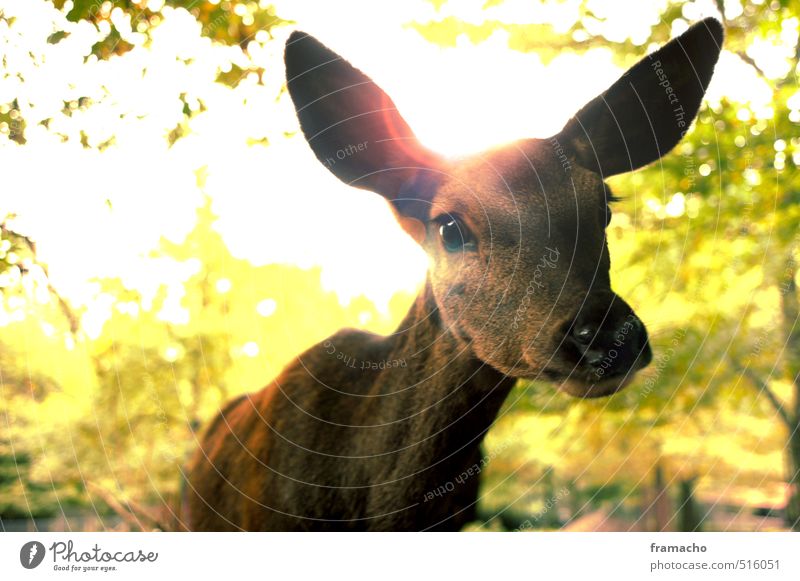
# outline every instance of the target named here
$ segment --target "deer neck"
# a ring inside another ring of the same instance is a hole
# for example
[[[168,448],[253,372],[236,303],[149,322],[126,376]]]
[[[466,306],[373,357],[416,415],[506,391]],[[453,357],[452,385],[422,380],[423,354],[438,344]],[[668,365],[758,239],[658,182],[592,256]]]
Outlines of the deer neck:
[[[407,368],[387,370],[388,373],[402,372],[394,378],[390,375],[377,391],[388,400],[393,400],[397,405],[379,405],[382,411],[379,415],[387,422],[392,422],[396,430],[406,432],[404,440],[416,442],[414,453],[423,462],[460,450],[475,451],[494,421],[515,380],[501,373],[476,357],[469,344],[456,336],[443,325],[429,279],[393,338],[390,358],[407,362]],[[427,448],[429,453],[422,453]]]

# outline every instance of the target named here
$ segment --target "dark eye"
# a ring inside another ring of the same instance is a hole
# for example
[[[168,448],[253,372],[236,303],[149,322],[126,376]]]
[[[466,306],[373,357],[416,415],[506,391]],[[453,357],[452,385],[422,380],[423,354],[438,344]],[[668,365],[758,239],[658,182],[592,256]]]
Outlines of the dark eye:
[[[445,250],[449,252],[455,252],[474,249],[475,245],[475,241],[473,236],[460,220],[453,218],[449,218],[442,222],[439,229],[439,233]]]
[[[610,206],[606,206],[606,227],[610,224],[612,217],[612,212]]]

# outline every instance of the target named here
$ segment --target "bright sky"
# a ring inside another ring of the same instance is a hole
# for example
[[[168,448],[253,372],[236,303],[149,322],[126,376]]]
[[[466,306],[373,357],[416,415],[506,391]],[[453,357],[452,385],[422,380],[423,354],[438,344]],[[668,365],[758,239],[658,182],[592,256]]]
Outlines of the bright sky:
[[[276,103],[283,81],[282,46],[291,29],[276,31],[277,41],[251,45],[251,58],[266,69],[265,87],[246,79],[234,90],[213,82],[219,68],[247,61],[241,49],[211,44],[187,11],[167,9],[150,45],[145,47],[134,32],[127,35],[135,50],[105,62],[84,58],[99,37],[94,27],[84,22],[73,25],[44,0],[0,0],[0,10],[17,19],[11,28],[0,22],[0,51],[8,61],[9,76],[0,81],[0,104],[18,98],[27,122],[25,147],[0,137],[3,190],[0,213],[16,212],[16,227],[36,238],[41,259],[49,264],[54,284],[77,303],[90,303],[93,290],[88,280],[100,276],[122,276],[128,284],[147,290],[187,274],[145,257],[163,235],[179,241],[192,227],[203,193],[196,187],[196,170],[207,167],[206,193],[211,194],[219,228],[234,254],[256,263],[281,262],[323,266],[324,283],[345,301],[361,292],[383,306],[397,289],[413,289],[423,279],[426,263],[421,251],[396,226],[385,204],[376,196],[343,186],[316,161],[301,137],[287,138],[284,133],[298,128],[288,95]],[[566,52],[544,67],[537,56],[510,50],[507,37],[499,33],[477,46],[462,38],[455,49],[442,49],[426,42],[405,23],[454,15],[477,23],[488,17],[516,23],[552,21],[566,31],[575,17],[577,3],[571,0],[546,8],[521,0],[508,0],[488,14],[479,10],[486,0],[448,1],[438,16],[431,5],[420,0],[398,2],[273,0],[278,14],[312,33],[370,75],[388,91],[425,144],[448,154],[459,154],[524,136],[545,136],[556,132],[572,113],[622,73],[611,61],[611,51],[599,49],[580,57]],[[664,0],[634,2],[597,2],[594,10],[608,17],[605,32],[614,39],[645,43],[649,25],[657,22]],[[709,98],[725,94],[752,103],[767,116],[771,91],[737,58],[724,53]],[[182,119],[181,93],[203,101],[208,110],[191,121],[191,133],[169,149],[165,137]],[[95,105],[68,118],[60,113],[64,101],[89,96]],[[688,21],[714,14],[713,1],[688,6],[684,15]],[[93,145],[115,139],[103,152],[80,147],[81,129]],[[56,26],[72,33],[55,46],[45,42]],[[753,57],[772,57],[780,48],[770,44]],[[249,145],[247,140],[267,136],[270,146]],[[114,14],[116,27],[126,29],[122,12]],[[57,119],[46,129],[37,122],[50,117]],[[788,24],[788,36],[798,33],[796,22]],[[677,23],[672,33],[681,33],[684,23]]]

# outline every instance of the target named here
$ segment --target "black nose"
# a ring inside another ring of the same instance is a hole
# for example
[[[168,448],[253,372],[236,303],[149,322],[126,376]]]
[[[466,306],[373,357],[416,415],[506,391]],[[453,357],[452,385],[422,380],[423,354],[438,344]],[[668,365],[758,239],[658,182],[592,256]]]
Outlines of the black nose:
[[[644,325],[627,304],[618,297],[614,296],[603,300],[587,301],[587,304],[575,318],[566,338],[567,345],[577,359],[578,366],[591,370],[598,379],[625,374],[633,369],[637,370],[649,364],[652,357]]]

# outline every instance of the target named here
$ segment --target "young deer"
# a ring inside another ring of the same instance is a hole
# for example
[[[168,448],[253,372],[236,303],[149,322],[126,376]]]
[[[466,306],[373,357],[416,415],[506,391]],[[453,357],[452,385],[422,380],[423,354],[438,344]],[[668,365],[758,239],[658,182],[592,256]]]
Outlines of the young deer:
[[[305,352],[265,389],[230,401],[210,424],[188,478],[188,527],[197,530],[456,530],[475,517],[481,442],[516,378],[549,380],[571,395],[584,398],[603,397],[623,388],[652,359],[646,330],[629,305],[611,290],[605,229],[609,221],[612,196],[603,178],[636,169],[662,157],[679,142],[696,114],[720,53],[723,31],[718,21],[707,18],[635,65],[612,86],[581,109],[556,136],[546,139],[525,139],[466,159],[446,160],[421,145],[388,96],[371,79],[310,36],[295,31],[284,50],[288,86],[304,135],[317,158],[342,182],[383,195],[403,226],[427,251],[431,265],[425,286],[397,332],[387,337],[346,329]]]

